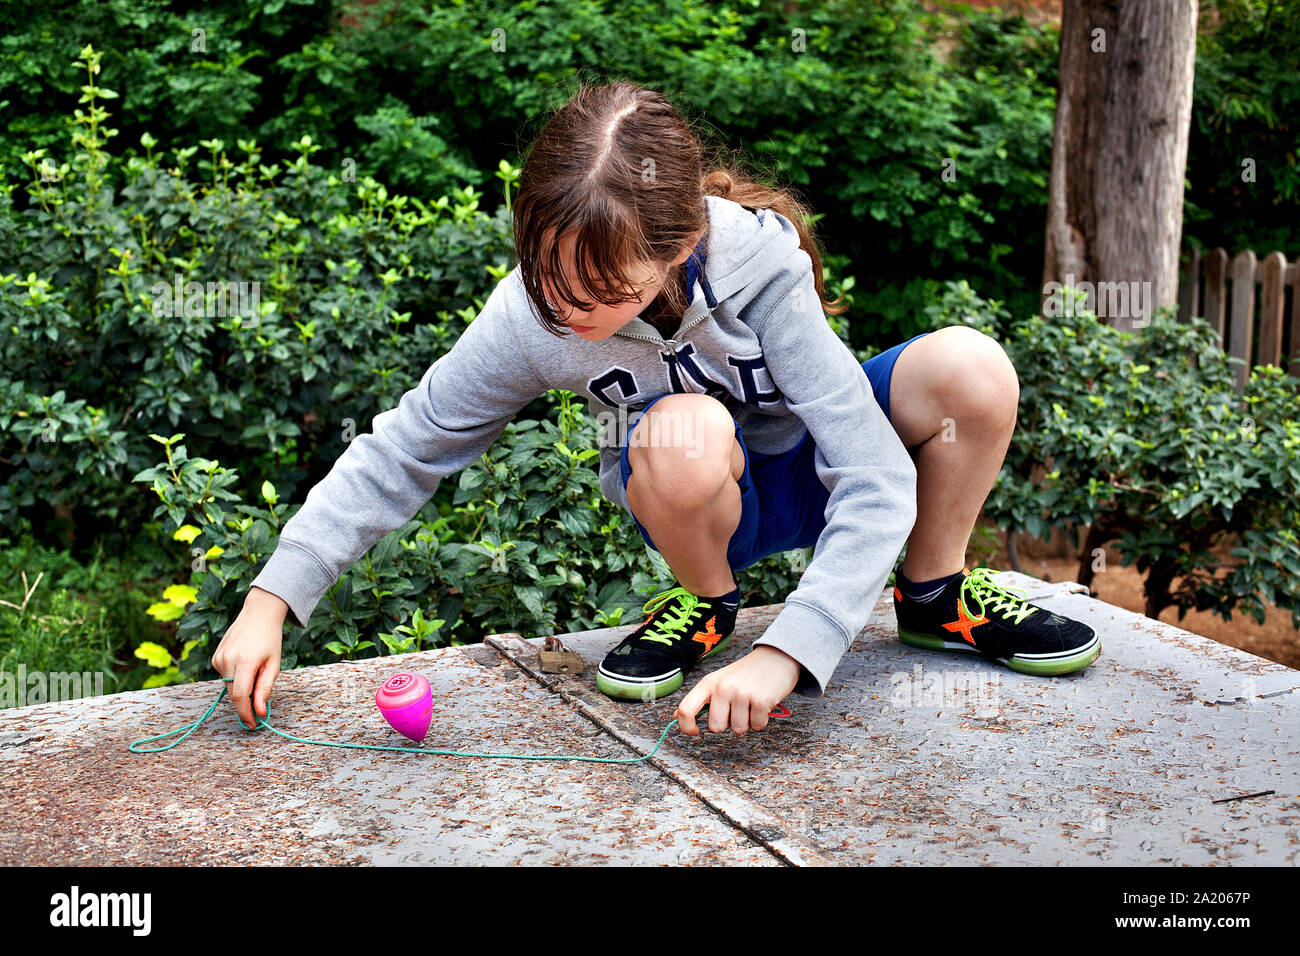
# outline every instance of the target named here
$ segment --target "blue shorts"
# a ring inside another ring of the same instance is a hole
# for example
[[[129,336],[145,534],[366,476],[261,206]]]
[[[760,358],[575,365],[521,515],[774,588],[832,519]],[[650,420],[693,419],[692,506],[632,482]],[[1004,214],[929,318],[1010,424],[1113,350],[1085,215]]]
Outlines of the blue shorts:
[[[772,554],[813,546],[825,527],[825,509],[830,493],[816,473],[814,459],[815,445],[809,433],[791,450],[773,455],[748,452],[743,439],[741,425],[736,422],[735,434],[745,456],[745,468],[738,482],[742,499],[742,511],[740,521],[729,542],[727,557],[732,571],[739,571]],[[902,349],[928,333],[922,333],[861,363],[878,403],[888,419],[890,415],[889,393],[894,365]],[[626,441],[621,449],[621,479],[625,494],[631,470]],[[643,525],[633,516],[636,526],[649,547],[658,550]],[[644,412],[663,396],[659,396],[642,409],[626,431],[629,436]]]

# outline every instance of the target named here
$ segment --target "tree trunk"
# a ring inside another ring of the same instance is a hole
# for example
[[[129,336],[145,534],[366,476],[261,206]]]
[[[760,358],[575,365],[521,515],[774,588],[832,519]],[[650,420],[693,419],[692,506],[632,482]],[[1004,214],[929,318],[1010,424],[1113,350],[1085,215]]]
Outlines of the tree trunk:
[[[1089,293],[1087,308],[1119,328],[1144,327],[1154,308],[1176,304],[1185,171],[1191,108],[1198,0],[1063,0],[1058,92],[1048,210],[1043,302],[1045,315],[1070,314],[1052,309],[1073,309],[1052,283],[1072,286]]]
[[[1171,594],[1171,587],[1177,572],[1177,564],[1173,559],[1154,563],[1149,570],[1144,585],[1145,600],[1144,615],[1157,621],[1162,610],[1174,603]]]
[[[1095,573],[1093,569],[1094,562],[1093,551],[1102,546],[1109,540],[1110,536],[1104,527],[1104,522],[1100,516],[1090,526],[1079,556],[1079,565],[1076,581],[1092,590],[1092,584]]]

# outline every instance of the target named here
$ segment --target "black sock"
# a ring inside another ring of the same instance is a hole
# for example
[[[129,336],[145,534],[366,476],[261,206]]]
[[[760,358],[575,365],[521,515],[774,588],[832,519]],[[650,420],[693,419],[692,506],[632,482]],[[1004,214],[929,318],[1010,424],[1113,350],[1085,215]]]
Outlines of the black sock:
[[[733,611],[738,608],[740,597],[739,587],[737,586],[730,591],[722,595],[714,597],[699,596],[704,600],[708,601],[713,604],[717,604],[724,605]]]
[[[910,582],[904,575],[900,565],[895,572],[896,583],[903,595],[908,599],[918,603],[927,603],[937,597],[952,580],[963,576],[963,571],[939,578],[923,582]]]

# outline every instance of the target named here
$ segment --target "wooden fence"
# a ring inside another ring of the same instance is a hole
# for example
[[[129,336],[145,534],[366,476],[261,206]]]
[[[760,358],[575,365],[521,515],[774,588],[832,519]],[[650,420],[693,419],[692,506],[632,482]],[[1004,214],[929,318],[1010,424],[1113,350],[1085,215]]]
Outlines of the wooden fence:
[[[1203,316],[1219,333],[1229,355],[1244,359],[1247,364],[1236,368],[1239,390],[1243,387],[1251,365],[1270,364],[1279,366],[1294,375],[1300,375],[1300,263],[1288,263],[1281,252],[1272,252],[1259,261],[1252,250],[1243,251],[1230,259],[1225,249],[1216,248],[1203,254],[1192,249],[1183,256],[1179,293],[1179,317],[1185,321],[1192,315]]]

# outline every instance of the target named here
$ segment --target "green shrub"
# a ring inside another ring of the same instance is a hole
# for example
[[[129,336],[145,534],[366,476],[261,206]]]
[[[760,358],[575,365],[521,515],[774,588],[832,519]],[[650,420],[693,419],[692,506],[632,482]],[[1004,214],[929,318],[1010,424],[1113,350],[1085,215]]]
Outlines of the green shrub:
[[[507,273],[512,253],[508,214],[488,216],[478,210],[479,195],[466,188],[432,203],[395,195],[367,176],[350,183],[309,159],[318,148],[304,136],[290,165],[264,165],[255,144],[241,141],[234,159],[219,140],[166,155],[146,136],[146,156],[120,160],[107,151],[112,90],[97,85],[100,54],[87,48],[80,56],[88,83],[72,126],[75,151],[56,181],[41,181],[42,151],[28,153],[30,208],[21,216],[11,207],[15,185],[0,180],[0,414],[0,521],[24,514],[40,527],[53,513],[68,518],[84,539],[139,525],[148,504],[131,488],[129,477],[157,460],[149,434],[183,429],[212,456],[242,470],[253,487],[270,478],[290,493],[324,475],[362,421],[395,404],[433,358],[447,351],[481,304],[491,281]],[[516,172],[507,166],[498,173],[509,182]]]
[[[57,0],[41,4],[15,0],[0,13],[0,95],[8,135],[0,146],[0,163],[11,168],[24,151],[42,148],[59,158],[65,145],[61,105],[76,97],[79,81],[64,69],[77,50],[89,44],[105,51],[104,66],[122,93],[119,121],[124,140],[134,145],[148,132],[164,143],[193,143],[209,138],[257,140],[271,145],[269,161],[286,162],[295,158],[291,145],[306,134],[327,151],[330,167],[337,171],[345,157],[354,160],[359,170],[393,186],[409,186],[428,196],[443,195],[464,184],[482,185],[486,180],[465,146],[437,131],[446,119],[409,106],[393,95],[411,93],[400,81],[404,62],[385,65],[385,58],[410,40],[399,32],[342,25],[339,16],[357,4],[317,0],[205,0],[200,4],[181,0]]]
[[[141,579],[140,567],[149,560],[144,547],[138,547],[129,555],[106,555],[102,547],[84,564],[63,551],[47,548],[35,540],[30,525],[22,521],[0,536],[0,581],[5,582],[0,597],[0,674],[16,675],[21,665],[29,673],[95,674],[105,694],[141,687],[149,669],[132,655],[135,647],[165,638],[162,628],[145,613],[153,581]]]
[[[284,2],[155,3],[150,0],[55,0],[28,6],[0,42],[0,95],[9,135],[0,146],[0,162],[13,173],[25,153],[44,148],[57,165],[67,160],[61,113],[81,82],[65,68],[77,49],[93,42],[118,90],[113,151],[145,157],[144,136],[169,146],[256,141],[264,153],[259,162],[287,168],[300,157],[295,144],[309,136],[320,167],[340,175],[346,163],[394,191],[427,198],[487,186],[501,157],[515,164],[534,124],[571,94],[576,78],[629,77],[666,91],[707,129],[799,187],[822,213],[826,247],[855,264],[864,291],[854,345],[888,345],[919,330],[921,310],[945,277],[965,276],[1014,293],[1041,270],[1041,251],[1023,236],[1041,236],[1054,104],[1055,34],[1018,16],[972,11],[933,13],[905,0],[841,0],[788,6],[753,3],[721,8],[679,0],[596,5],[567,0],[542,5],[493,0],[471,4]],[[121,185],[126,168],[116,163],[108,180]],[[285,209],[310,229],[313,214]],[[196,29],[204,29],[202,50],[194,50]],[[955,178],[943,177],[948,160],[955,164]]]
[[[1200,9],[1194,85],[1193,118],[1189,140],[1185,237],[1203,247],[1226,246],[1231,254],[1246,247],[1261,253],[1282,250],[1292,262],[1300,255],[1300,236],[1295,227],[1300,218],[1300,65],[1300,5],[1293,0],[1203,0]]]
[[[886,346],[921,329],[923,311],[948,279],[967,278],[1026,313],[1036,306],[1059,44],[1055,25],[1037,26],[1019,14],[949,5],[939,12],[906,0],[842,0],[786,5],[756,3],[720,8],[680,1],[595,5],[569,0],[540,5],[495,0],[472,4],[353,3],[330,0],[209,0],[54,0],[7,4],[0,23],[0,100],[7,136],[0,138],[0,166],[15,176],[24,153],[44,148],[57,165],[67,160],[62,114],[81,82],[65,65],[87,43],[104,50],[104,67],[120,90],[117,147],[135,154],[146,132],[163,144],[258,141],[266,164],[286,166],[299,157],[294,144],[310,136],[320,166],[340,174],[346,162],[391,190],[428,198],[486,186],[501,156],[516,163],[530,123],[566,98],[575,77],[625,76],[666,89],[724,140],[747,150],[802,188],[822,213],[825,244],[862,279],[854,346]],[[1294,117],[1300,92],[1299,23],[1293,0],[1207,0],[1202,4],[1188,168],[1187,237],[1202,244],[1294,252],[1300,184]],[[1257,182],[1242,182],[1242,159],[1256,161]],[[955,178],[941,176],[949,159]]]
[[[1181,619],[1189,609],[1211,610],[1227,619],[1237,609],[1263,622],[1266,604],[1290,610],[1300,626],[1300,381],[1271,366],[1254,367],[1242,394],[1235,393],[1233,366],[1217,334],[1200,318],[1184,325],[1168,309],[1158,312],[1147,327],[1135,332],[1119,331],[1078,306],[1065,317],[1013,320],[1001,303],[981,300],[966,284],[954,283],[928,313],[935,327],[958,323],[976,326],[1000,339],[1017,369],[1022,387],[1019,418],[1006,461],[984,511],[1005,529],[1046,538],[1054,528],[1063,528],[1080,551],[1080,582],[1104,567],[1104,545],[1113,542],[1125,567],[1134,564],[1145,576],[1146,613],[1153,617],[1174,604]],[[1081,543],[1078,531],[1086,525],[1090,532]]]

